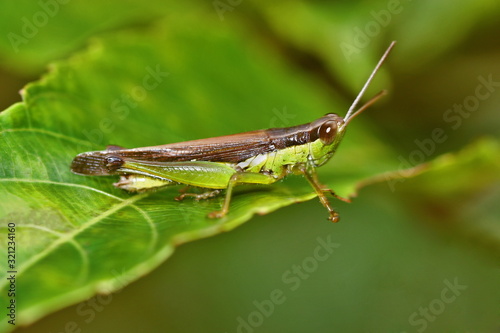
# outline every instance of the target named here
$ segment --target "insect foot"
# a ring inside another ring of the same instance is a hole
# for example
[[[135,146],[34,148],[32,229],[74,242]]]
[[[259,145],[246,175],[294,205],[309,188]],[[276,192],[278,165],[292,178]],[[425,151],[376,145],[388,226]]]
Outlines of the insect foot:
[[[328,220],[334,223],[336,223],[340,221],[340,217],[338,213],[334,211],[332,212],[330,212],[330,216],[329,216]]]
[[[214,211],[212,212],[207,215],[208,217],[208,218],[212,219],[216,219],[224,217],[226,214],[226,212],[222,211]]]

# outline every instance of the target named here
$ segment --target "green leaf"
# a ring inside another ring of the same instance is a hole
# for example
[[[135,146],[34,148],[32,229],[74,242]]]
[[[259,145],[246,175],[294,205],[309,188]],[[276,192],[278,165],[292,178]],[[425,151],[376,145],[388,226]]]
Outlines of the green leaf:
[[[109,293],[151,271],[170,255],[176,245],[229,230],[250,219],[253,214],[264,214],[294,203],[315,198],[314,193],[304,179],[293,177],[273,186],[241,187],[235,192],[229,214],[221,220],[207,220],[206,214],[220,208],[221,198],[199,202],[190,201],[176,202],[177,188],[142,194],[129,194],[113,187],[114,177],[84,177],[72,174],[69,169],[72,158],[83,151],[100,150],[109,144],[138,147],[234,133],[262,128],[288,126],[311,121],[328,112],[343,113],[347,107],[327,96],[323,87],[302,74],[287,67],[277,58],[246,42],[239,31],[219,27],[219,23],[203,22],[183,17],[164,22],[145,32],[125,31],[94,40],[87,50],[52,66],[50,74],[23,90],[24,101],[11,107],[0,115],[1,174],[0,181],[0,220],[16,224],[17,256],[17,300],[18,324],[27,324],[50,312],[86,298],[97,292]],[[343,196],[350,195],[361,179],[395,168],[397,161],[390,150],[371,135],[360,119],[355,121],[333,162],[320,170],[320,179]],[[1,275],[0,293],[4,296],[9,287],[5,275]],[[1,247],[6,248],[6,229],[1,229]],[[206,24],[203,35],[189,25]],[[7,300],[1,298],[0,307],[5,308]],[[0,329],[9,326],[4,317]]]
[[[0,29],[3,33],[0,42],[0,50],[10,68],[25,73],[39,71],[45,67],[49,61],[63,57],[74,50],[82,47],[90,36],[105,31],[135,24],[147,24],[153,18],[169,12],[179,11],[178,5],[172,3],[167,6],[159,6],[163,2],[157,1],[144,2],[131,0],[123,1],[110,0],[105,2],[101,1],[79,2],[71,1],[45,0],[19,3],[5,1],[0,4],[0,12],[9,14],[3,16],[0,22]],[[114,15],[109,15],[110,11]]]
[[[489,255],[493,255],[500,259],[500,230],[498,200],[500,196],[500,144],[498,140],[491,138],[485,138],[468,146],[458,153],[442,155],[430,162],[410,170],[405,170],[392,174],[396,176],[403,176],[396,179],[389,180],[395,190],[401,193],[406,202],[411,202],[408,208],[419,212],[436,228],[456,235],[474,243],[478,247],[488,250]]]
[[[380,0],[367,2],[363,1],[336,2],[332,1],[302,1],[272,2],[259,0],[237,8],[242,11],[252,4],[252,10],[267,23],[266,24],[282,43],[293,45],[296,49],[319,58],[331,72],[341,87],[347,87],[350,92],[356,92],[366,73],[372,67],[372,63],[379,57],[382,50],[388,46],[388,40],[398,40],[398,46],[391,62],[401,70],[416,73],[468,37],[473,27],[477,26],[477,22],[484,24],[496,22],[500,8],[496,2],[473,2],[465,0],[455,1],[394,1]],[[355,64],[356,70],[352,71],[346,63]],[[451,23],[443,25],[443,21]],[[236,14],[229,13],[228,17]]]

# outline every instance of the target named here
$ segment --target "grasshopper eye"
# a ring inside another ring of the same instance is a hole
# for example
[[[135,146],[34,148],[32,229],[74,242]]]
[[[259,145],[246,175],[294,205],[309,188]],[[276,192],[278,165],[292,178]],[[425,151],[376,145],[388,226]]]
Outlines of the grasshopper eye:
[[[327,145],[332,143],[334,140],[337,133],[337,123],[334,121],[328,121],[321,125],[319,129],[318,130],[319,137],[323,144]]]

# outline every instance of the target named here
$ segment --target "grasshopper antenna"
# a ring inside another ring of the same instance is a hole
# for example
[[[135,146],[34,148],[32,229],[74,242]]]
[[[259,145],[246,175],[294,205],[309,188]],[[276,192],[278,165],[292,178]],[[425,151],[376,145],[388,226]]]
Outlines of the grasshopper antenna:
[[[378,94],[358,110],[353,114],[354,110],[371,82],[390,52],[395,45],[396,41],[392,41],[387,49],[370,75],[368,79],[359,93],[352,104],[343,120],[347,122],[356,115],[358,114],[376,101],[386,93],[384,91]]]
[[[379,99],[387,94],[387,90],[382,90],[373,97],[361,107],[357,110],[346,120],[344,120],[344,126],[347,126],[353,118],[354,118],[372,105],[376,103]]]

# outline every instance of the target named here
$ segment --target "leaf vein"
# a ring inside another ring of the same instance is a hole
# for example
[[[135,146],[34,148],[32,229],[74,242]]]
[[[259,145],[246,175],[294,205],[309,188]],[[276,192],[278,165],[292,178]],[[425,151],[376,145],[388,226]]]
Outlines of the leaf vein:
[[[82,266],[81,271],[78,278],[78,281],[84,281],[88,275],[90,264],[87,251],[77,242],[73,239],[67,241],[75,247],[76,251],[80,254],[82,261]],[[40,230],[54,235],[60,238],[64,236],[64,233],[59,232],[46,227],[32,224],[23,224],[18,227],[31,228]]]
[[[40,133],[48,135],[76,143],[87,146],[92,146],[92,144],[88,141],[75,138],[65,135],[48,130],[36,128],[16,128],[14,129],[7,129],[0,131],[0,134],[16,132],[29,132]]]
[[[48,184],[64,186],[80,188],[93,191],[104,195],[119,201],[124,201],[129,199],[124,199],[113,195],[104,191],[88,186],[84,185],[71,183],[59,182],[48,180],[25,179],[19,178],[0,178],[0,182],[14,182],[37,183]],[[151,240],[150,245],[148,251],[151,252],[153,251],[158,241],[159,234],[156,226],[150,216],[141,208],[134,204],[129,205],[139,212],[144,218],[146,222],[151,228]]]

